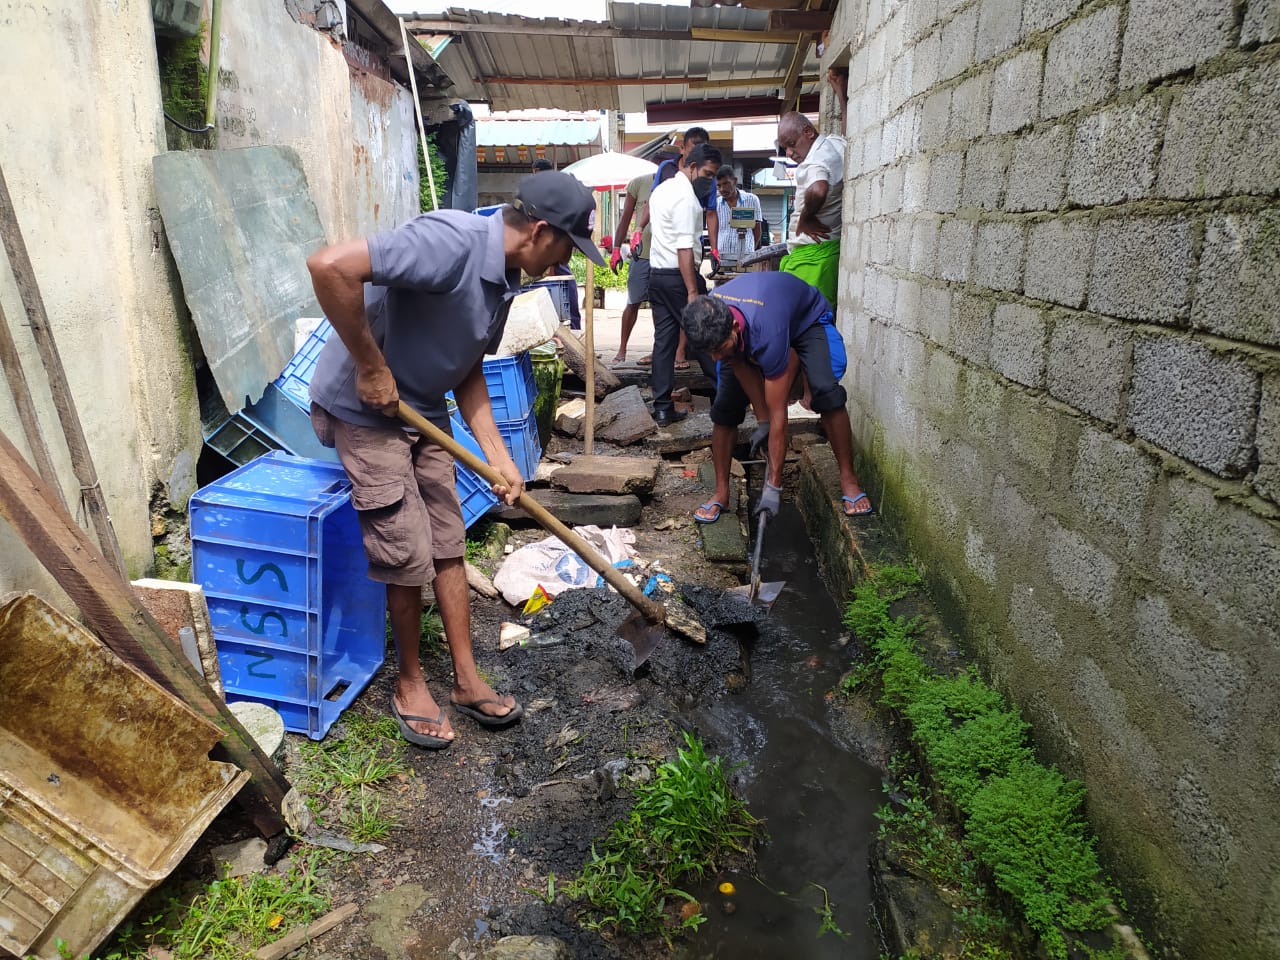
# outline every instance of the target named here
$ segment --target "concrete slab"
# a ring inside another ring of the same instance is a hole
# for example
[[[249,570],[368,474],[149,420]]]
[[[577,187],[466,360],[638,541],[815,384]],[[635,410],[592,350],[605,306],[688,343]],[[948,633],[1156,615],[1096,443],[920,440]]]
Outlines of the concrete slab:
[[[727,563],[744,563],[747,556],[747,536],[738,513],[739,483],[730,482],[730,501],[715,522],[698,524],[702,540],[704,554],[709,561]],[[711,462],[704,462],[698,467],[699,478],[708,491],[709,497],[714,489],[714,470]]]
[[[603,527],[616,525],[622,527],[633,526],[639,522],[641,511],[641,503],[637,497],[629,494],[616,496],[606,495],[574,494],[559,490],[534,490],[527,493],[564,523],[572,525],[594,524]],[[525,511],[515,507],[501,506],[488,514],[504,521],[525,520],[531,519]]]
[[[559,467],[552,478],[553,485],[577,494],[629,494],[646,495],[651,493],[662,461],[658,458],[623,457],[613,456],[580,456],[569,465]]]
[[[645,404],[638,387],[630,386],[609,394],[595,409],[595,436],[602,440],[625,446],[633,444],[656,432],[658,427]]]

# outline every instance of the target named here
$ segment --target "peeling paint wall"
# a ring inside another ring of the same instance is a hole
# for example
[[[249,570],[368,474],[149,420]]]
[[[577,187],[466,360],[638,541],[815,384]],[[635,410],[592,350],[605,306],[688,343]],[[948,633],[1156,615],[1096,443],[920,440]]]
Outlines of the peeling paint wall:
[[[849,63],[848,137],[839,322],[850,345],[850,409],[867,477],[885,516],[907,536],[956,626],[992,676],[1035,722],[1040,749],[1090,788],[1088,813],[1147,933],[1187,958],[1280,958],[1280,728],[1274,684],[1280,672],[1280,318],[1280,20],[1274,0],[1204,0],[1170,5],[1150,0],[842,0],[824,63]]]

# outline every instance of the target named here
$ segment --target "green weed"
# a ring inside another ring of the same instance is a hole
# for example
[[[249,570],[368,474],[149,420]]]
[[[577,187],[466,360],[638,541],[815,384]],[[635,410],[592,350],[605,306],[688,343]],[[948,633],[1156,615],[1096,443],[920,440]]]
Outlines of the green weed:
[[[382,799],[376,791],[381,785],[412,772],[404,759],[404,747],[396,721],[389,717],[372,717],[349,712],[343,720],[344,738],[332,737],[321,742],[307,741],[300,746],[301,766],[293,778],[316,814],[331,812],[356,842],[369,842],[384,839],[399,824],[396,819],[382,812]]]
[[[833,912],[827,889],[821,885],[811,882],[811,885],[821,892],[823,900],[822,905],[813,907],[821,920],[817,935],[819,937],[831,932],[842,939],[847,939],[849,934],[841,929],[834,919]]]
[[[615,824],[605,841],[603,852],[593,846],[591,857],[565,891],[573,898],[586,900],[594,909],[583,925],[592,928],[612,926],[629,933],[659,933],[666,937],[683,930],[696,928],[704,919],[699,912],[674,921],[665,912],[668,899],[695,899],[675,885],[689,878],[702,878],[728,855],[748,850],[760,827],[729,787],[727,776],[719,758],[708,758],[700,739],[685,733],[685,745],[675,759],[659,766],[652,781],[637,788],[635,803],[627,818]]]

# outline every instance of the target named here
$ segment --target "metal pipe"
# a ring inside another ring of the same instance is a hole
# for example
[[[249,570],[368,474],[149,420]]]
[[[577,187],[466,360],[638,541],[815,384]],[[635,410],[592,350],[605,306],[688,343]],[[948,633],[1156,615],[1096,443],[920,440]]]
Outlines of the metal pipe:
[[[216,115],[216,106],[220,57],[220,28],[222,0],[211,0],[208,76],[208,86],[205,116],[205,131],[214,130]]]

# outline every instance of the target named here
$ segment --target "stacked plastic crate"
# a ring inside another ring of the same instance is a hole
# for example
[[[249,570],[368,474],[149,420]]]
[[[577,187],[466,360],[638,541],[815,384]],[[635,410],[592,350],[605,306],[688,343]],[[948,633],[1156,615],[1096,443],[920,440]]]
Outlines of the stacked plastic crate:
[[[273,451],[199,490],[189,501],[194,580],[205,592],[227,701],[252,700],[268,704],[280,713],[288,730],[320,739],[383,663],[385,640],[385,587],[369,578],[357,515],[350,501],[351,486],[341,466]]]
[[[537,395],[532,360],[527,352],[513,357],[484,359],[483,370],[495,421],[511,456],[526,481],[532,478],[537,468],[542,452],[533,405]]]

